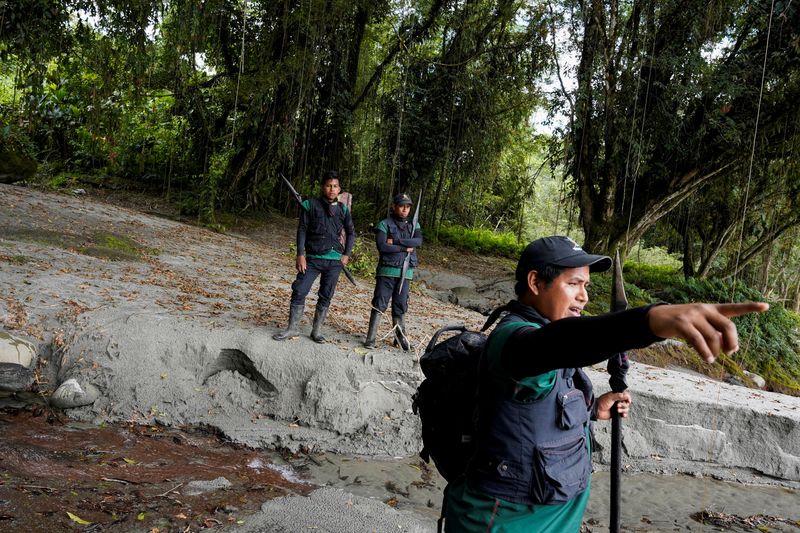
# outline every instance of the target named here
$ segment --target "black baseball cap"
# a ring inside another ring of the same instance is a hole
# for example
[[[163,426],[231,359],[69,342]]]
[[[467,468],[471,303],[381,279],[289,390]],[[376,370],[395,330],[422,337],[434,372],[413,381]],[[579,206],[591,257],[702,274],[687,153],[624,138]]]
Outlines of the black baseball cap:
[[[612,264],[611,258],[607,256],[588,254],[574,240],[564,236],[551,236],[541,238],[533,241],[523,250],[516,268],[516,280],[521,281],[526,279],[528,272],[535,270],[540,272],[547,265],[552,265],[557,267],[572,268],[590,266],[590,272],[603,272],[609,269]]]
[[[395,205],[411,205],[414,203],[409,196],[405,193],[400,193],[394,196],[393,203]]]

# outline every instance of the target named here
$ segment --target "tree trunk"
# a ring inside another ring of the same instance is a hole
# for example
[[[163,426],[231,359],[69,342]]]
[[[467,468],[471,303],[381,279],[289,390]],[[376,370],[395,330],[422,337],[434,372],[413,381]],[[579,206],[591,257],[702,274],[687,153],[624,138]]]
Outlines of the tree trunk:
[[[793,312],[796,313],[800,313],[800,284],[798,284],[795,288],[793,307]]]
[[[772,258],[774,246],[774,240],[763,250],[763,258],[761,267],[759,289],[762,294],[766,295],[768,292],[770,277],[770,270],[772,263]]]
[[[772,229],[765,235],[760,236],[756,242],[739,255],[738,261],[731,261],[723,274],[724,277],[735,276],[746,266],[765,248],[770,245],[786,231],[796,226],[800,225],[800,215],[795,215],[795,217],[785,221],[781,226]]]
[[[683,272],[685,280],[695,276],[695,271],[694,269],[695,263],[693,251],[693,243],[691,237],[691,227],[689,222],[690,218],[689,216],[690,212],[687,208],[683,223],[683,231],[681,232],[683,249]]]

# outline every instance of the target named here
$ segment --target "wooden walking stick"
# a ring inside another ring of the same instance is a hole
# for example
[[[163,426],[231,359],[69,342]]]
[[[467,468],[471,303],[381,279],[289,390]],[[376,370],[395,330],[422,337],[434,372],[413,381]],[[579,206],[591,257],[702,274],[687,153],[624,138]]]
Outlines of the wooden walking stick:
[[[620,527],[621,452],[622,421],[615,404],[611,411],[612,415],[611,450],[610,481],[610,533],[619,533]],[[621,392],[627,389],[627,385],[625,379],[629,364],[626,353],[620,353],[611,357],[608,361],[607,369],[610,375],[609,382],[612,391]],[[611,311],[613,312],[625,310],[629,305],[625,294],[619,251],[616,251],[613,272],[613,281],[611,295]]]

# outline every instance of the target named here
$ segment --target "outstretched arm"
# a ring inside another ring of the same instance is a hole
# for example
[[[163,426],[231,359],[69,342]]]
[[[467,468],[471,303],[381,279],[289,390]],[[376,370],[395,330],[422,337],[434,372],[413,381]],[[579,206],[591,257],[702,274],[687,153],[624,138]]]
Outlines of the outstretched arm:
[[[648,315],[650,331],[661,337],[678,337],[687,341],[701,356],[705,361],[711,363],[721,351],[728,355],[738,351],[738,335],[735,325],[730,318],[756,312],[763,312],[769,309],[769,305],[762,302],[751,302],[735,304],[690,304],[657,306],[650,309]]]
[[[540,328],[529,327],[521,328],[512,334],[503,348],[502,363],[515,379],[539,374],[559,368],[582,367],[601,362],[616,353],[636,348],[641,348],[667,337],[684,338],[707,362],[712,362],[719,352],[732,353],[738,349],[738,335],[730,317],[767,310],[769,306],[764,303],[745,303],[741,304],[701,304],[659,305],[632,309],[600,316],[567,318],[551,322]]]

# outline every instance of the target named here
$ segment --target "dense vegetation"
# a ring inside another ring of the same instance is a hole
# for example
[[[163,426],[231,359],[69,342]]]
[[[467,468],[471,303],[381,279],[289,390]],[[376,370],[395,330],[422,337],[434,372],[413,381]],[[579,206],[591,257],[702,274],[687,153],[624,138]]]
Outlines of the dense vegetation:
[[[715,377],[732,375],[747,383],[744,370],[759,374],[766,380],[768,389],[800,396],[800,315],[774,304],[767,313],[735,318],[740,336],[740,351],[728,358],[721,358],[713,368],[702,363],[691,350],[678,348],[645,350],[638,354],[639,359],[653,364],[686,366]],[[734,284],[720,280],[685,279],[676,265],[654,265],[628,261],[624,268],[626,293],[631,306],[643,305],[659,302],[674,303],[764,301],[763,295],[739,281]],[[611,275],[594,275],[590,290],[591,300],[589,311],[596,314],[609,311]]]
[[[354,217],[363,226],[378,219],[397,190],[423,195],[421,220],[428,234],[472,251],[514,256],[529,238],[548,233],[566,233],[583,240],[594,252],[619,250],[630,259],[644,247],[660,247],[681,262],[655,297],[677,300],[761,295],[796,313],[800,311],[800,106],[800,3],[781,0],[666,1],[380,0],[0,0],[0,182],[38,178],[59,187],[85,181],[116,187],[121,180],[163,195],[203,223],[217,225],[220,211],[293,210],[292,201],[277,176],[283,172],[304,195],[315,194],[315,179],[326,169],[337,168],[355,198]],[[797,344],[787,337],[785,346],[761,345],[796,370]],[[776,317],[784,332],[797,331],[796,320]],[[722,289],[743,283],[759,293]]]

